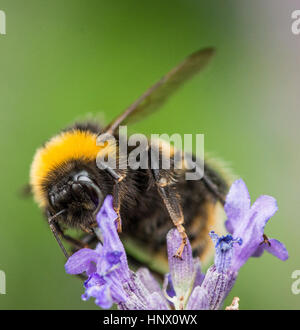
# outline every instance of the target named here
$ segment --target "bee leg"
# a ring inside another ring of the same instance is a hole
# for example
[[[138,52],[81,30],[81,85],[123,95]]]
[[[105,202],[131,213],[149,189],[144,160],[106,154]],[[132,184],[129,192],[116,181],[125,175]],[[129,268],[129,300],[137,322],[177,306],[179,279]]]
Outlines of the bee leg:
[[[114,196],[113,201],[113,205],[114,209],[118,216],[116,220],[117,222],[117,230],[120,234],[122,231],[122,226],[120,214],[120,206],[121,204],[119,190],[120,192],[120,186],[119,182],[116,182],[113,189],[113,194]]]
[[[169,186],[162,187],[158,185],[158,189],[166,207],[171,218],[173,222],[181,236],[182,240],[182,241],[174,257],[181,258],[184,248],[187,243],[187,234],[186,234],[184,226],[183,227],[184,219],[183,214],[181,209],[179,196],[175,192],[173,187],[167,187]]]
[[[121,197],[120,191],[122,190],[122,186],[124,189],[124,184],[126,184],[122,181],[126,178],[126,174],[124,172],[121,176],[120,174],[119,177],[115,182],[115,184],[113,190],[113,197],[114,195],[113,201],[113,205],[114,209],[118,216],[117,221],[117,229],[119,233],[122,232],[122,224],[120,215]]]
[[[90,246],[91,244],[98,243],[99,240],[97,238],[94,232],[92,233],[94,234],[89,234],[85,235],[81,238],[82,244],[83,242],[86,246]]]
[[[83,225],[80,225],[81,230],[88,234],[93,234],[93,230],[90,228]]]
[[[184,217],[180,203],[180,198],[174,186],[172,181],[169,180],[169,175],[163,175],[161,170],[153,170],[153,175],[160,195],[173,222],[180,234],[182,241],[174,257],[181,258],[184,248],[187,243],[187,235],[185,229],[183,225],[184,221]]]
[[[162,155],[162,150],[157,150],[157,146],[151,146],[151,149],[149,149],[151,166],[153,177],[159,193],[173,222],[181,236],[182,240],[180,245],[174,257],[176,257],[181,259],[184,248],[187,243],[187,235],[183,226],[184,218],[181,205],[180,204],[180,197],[176,189],[174,175],[175,175],[174,168],[168,169],[162,169],[160,163],[160,158]]]
[[[120,205],[121,207],[120,193],[119,195],[121,185],[123,180],[126,176],[125,172],[120,170],[115,170],[106,165],[101,164],[101,168],[104,170],[111,176],[115,183],[113,189],[113,207],[118,216],[116,220],[117,222],[117,229],[119,233],[122,232],[122,226],[120,214]]]
[[[74,247],[78,249],[84,248],[88,248],[88,245],[85,244],[79,240],[75,239],[68,235],[62,234],[62,238],[65,240]]]
[[[64,234],[63,230],[60,228],[59,224],[55,223],[54,224],[54,225],[56,229],[60,236],[74,248],[79,249],[84,248],[88,248],[88,245],[85,243],[68,235]]]

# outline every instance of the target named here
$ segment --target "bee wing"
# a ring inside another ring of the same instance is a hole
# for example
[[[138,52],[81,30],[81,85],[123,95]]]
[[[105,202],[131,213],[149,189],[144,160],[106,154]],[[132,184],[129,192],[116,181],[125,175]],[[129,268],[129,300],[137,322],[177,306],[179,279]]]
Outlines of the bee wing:
[[[138,99],[131,105],[113,121],[108,125],[104,131],[106,133],[113,134],[116,129],[122,124],[129,124],[143,118],[148,114],[153,112],[163,105],[174,92],[187,81],[204,68],[215,52],[213,48],[207,48],[198,51],[187,57],[184,61],[167,73],[164,77],[151,87]]]

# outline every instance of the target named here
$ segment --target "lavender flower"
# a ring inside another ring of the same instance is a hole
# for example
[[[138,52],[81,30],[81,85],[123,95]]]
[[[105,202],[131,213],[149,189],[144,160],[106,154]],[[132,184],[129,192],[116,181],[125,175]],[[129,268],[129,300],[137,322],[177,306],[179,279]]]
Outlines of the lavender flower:
[[[276,240],[271,240],[267,241],[264,232],[264,226],[277,210],[276,200],[272,197],[268,196],[262,196],[258,198],[254,204],[250,208],[250,197],[245,183],[241,179],[234,182],[227,196],[224,208],[227,216],[226,226],[228,231],[236,237],[229,235],[219,237],[216,233],[211,232],[210,235],[215,245],[216,252],[214,265],[208,269],[207,273],[201,286],[195,288],[189,300],[187,308],[192,309],[218,309],[222,307],[224,301],[234,284],[240,268],[251,256],[260,256],[265,249],[280,259],[285,261],[288,257],[288,253],[284,245],[280,242]]]
[[[69,258],[65,266],[66,272],[70,274],[80,274],[84,272],[88,275],[88,279],[84,282],[85,292],[82,296],[83,301],[91,297],[95,297],[95,303],[102,308],[110,308],[114,302],[121,309],[168,309],[167,301],[164,297],[158,284],[147,269],[141,269],[135,274],[129,269],[124,248],[119,238],[115,221],[117,217],[112,204],[112,196],[107,196],[100,211],[97,216],[97,220],[103,236],[103,245],[99,243],[95,250],[85,248],[78,251]]]
[[[205,275],[201,272],[200,261],[192,258],[192,250],[188,240],[180,260],[173,257],[182,240],[177,229],[172,229],[167,236],[168,257],[170,272],[166,274],[162,290],[147,268],[140,269],[135,273],[129,269],[124,248],[118,236],[115,222],[117,215],[113,209],[111,196],[107,196],[97,218],[98,224],[104,238],[103,245],[99,243],[95,250],[87,249],[82,249],[69,258],[65,266],[67,273],[76,274],[86,272],[88,278],[84,285],[86,290],[82,297],[84,300],[94,297],[96,304],[103,308],[110,308],[113,303],[117,303],[119,309],[162,309],[218,309],[222,307],[224,301],[234,284],[240,268],[250,256],[260,256],[265,249],[282,260],[287,259],[288,254],[283,244],[274,239],[268,240],[263,232],[265,224],[277,210],[276,201],[270,196],[261,196],[250,208],[250,199],[246,186],[242,180],[238,180],[232,186],[226,199],[225,210],[227,216],[226,227],[231,234],[220,237],[212,231],[210,235],[215,245],[216,252],[214,264],[210,267]]]
[[[222,306],[224,301],[234,284],[238,273],[231,269],[233,252],[237,245],[241,245],[243,241],[239,238],[235,239],[230,235],[222,236],[220,237],[212,231],[210,235],[215,244],[216,253],[214,265],[209,268],[200,287],[196,286],[190,297],[186,308],[191,310],[210,309],[220,309]]]
[[[243,242],[242,246],[236,248],[233,253],[232,262],[232,269],[238,271],[247,260],[252,256],[254,257],[261,256],[264,250],[265,250],[282,260],[286,260],[288,257],[288,253],[284,245],[280,242],[274,239],[267,240],[264,234],[264,228],[269,219],[275,214],[278,208],[276,201],[273,197],[265,195],[260,196],[250,207],[250,198],[248,190],[243,180],[241,179],[234,182],[227,196],[224,208],[228,219],[225,224],[228,231],[236,237],[240,237]]]
[[[101,229],[104,235],[103,246],[99,243],[95,250],[85,248],[78,251],[73,256],[69,258],[65,266],[66,272],[70,274],[79,274],[84,272],[88,275],[88,279],[84,283],[86,289],[85,294],[81,297],[86,300],[94,296],[96,304],[103,308],[110,308],[113,303],[120,303],[126,300],[127,296],[122,284],[130,279],[130,273],[124,248],[118,236],[114,223],[117,216],[112,207],[112,197],[108,195],[96,219],[101,218]]]

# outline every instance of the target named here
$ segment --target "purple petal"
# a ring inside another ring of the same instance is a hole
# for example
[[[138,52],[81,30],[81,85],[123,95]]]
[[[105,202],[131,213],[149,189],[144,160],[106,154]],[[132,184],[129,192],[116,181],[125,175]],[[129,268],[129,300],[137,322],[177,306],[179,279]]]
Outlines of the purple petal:
[[[113,207],[113,198],[111,195],[107,195],[99,212],[97,215],[97,219],[98,225],[101,229],[101,223],[102,219],[116,220],[118,216]]]
[[[150,296],[149,298],[150,302],[151,310],[169,310],[170,308],[168,305],[167,301],[164,298],[163,300],[161,296],[159,293],[155,292],[153,292]]]
[[[150,308],[151,307],[146,305],[133,294],[132,294],[126,302],[122,302],[119,304],[118,305],[118,309],[121,310],[149,310]]]
[[[112,306],[113,302],[110,291],[109,285],[102,280],[98,275],[99,274],[93,274],[85,283],[86,288],[86,292],[82,295],[82,300],[86,301],[87,300],[91,297],[95,297],[95,303],[99,306],[103,308],[109,308]]]
[[[96,272],[97,268],[95,263],[91,262],[87,270],[86,271],[87,276],[89,276],[94,273]]]
[[[96,286],[101,286],[105,284],[106,282],[99,274],[95,273],[94,273],[89,276],[89,277],[84,283],[85,288],[88,288]]]
[[[260,243],[257,248],[251,256],[252,257],[260,257],[263,253],[265,249],[265,247],[262,243],[262,246]]]
[[[172,298],[177,295],[176,294],[172,283],[171,275],[172,274],[169,273],[165,274],[163,284],[163,291],[168,297]]]
[[[137,270],[136,275],[137,277],[143,284],[148,290],[151,294],[155,292],[161,296],[161,298],[164,298],[164,296],[159,284],[155,279],[147,268],[141,268]]]
[[[113,301],[111,295],[110,290],[108,285],[105,285],[101,287],[93,287],[88,289],[89,292],[87,293],[88,295],[93,297],[96,298],[95,301],[96,305],[97,305],[102,308],[107,309],[111,308]]]
[[[145,304],[148,305],[149,301],[148,300],[150,292],[149,291],[140,279],[135,273],[131,272],[130,277],[130,281],[127,282],[130,288],[132,293]]]
[[[110,265],[112,266],[118,264],[120,262],[120,258],[122,254],[122,252],[118,251],[111,251],[113,252],[108,252],[105,257]]]
[[[147,310],[151,308],[149,300],[150,294],[150,293],[139,278],[133,273],[130,274],[130,279],[126,282],[123,283],[123,286],[128,298],[125,302],[118,305],[119,309],[126,310]]]
[[[265,248],[266,252],[267,251],[276,257],[283,261],[287,260],[289,256],[288,253],[288,252],[284,244],[279,241],[275,239],[270,239],[269,241],[271,245],[272,246],[267,245]]]
[[[259,229],[261,230],[261,235],[263,234],[263,230],[266,224],[271,217],[277,212],[278,208],[277,204],[276,199],[271,196],[263,195],[257,199],[251,207],[249,215],[249,221],[255,221],[255,226]]]
[[[84,284],[86,291],[82,297],[84,301],[92,297],[96,298],[95,303],[103,308],[110,308],[113,303],[118,303],[126,301],[127,296],[120,282],[115,276],[111,276],[103,277],[96,273],[94,273],[86,280]]]
[[[194,265],[196,272],[195,278],[193,286],[194,288],[201,285],[202,284],[206,274],[202,273],[200,260],[197,258],[195,259],[194,260]]]
[[[107,249],[108,248],[104,248],[102,251],[107,253],[103,254],[102,253],[100,260],[98,261],[96,270],[101,276],[105,276],[109,274],[110,274],[111,277],[111,272],[113,272],[120,268],[121,268],[120,258],[122,254],[123,253],[119,251],[106,252]]]
[[[129,278],[129,269],[126,256],[125,250],[123,245],[118,235],[115,221],[117,216],[113,208],[113,203],[112,196],[108,195],[105,199],[103,204],[97,216],[97,221],[101,230],[103,237],[103,244],[102,253],[105,257],[109,253],[113,252],[117,255],[119,252],[120,260],[120,265],[117,271],[120,277],[120,281],[127,281]],[[97,269],[99,273],[103,272],[107,266],[107,257],[97,265]]]
[[[98,243],[95,249],[95,253],[96,251],[100,256],[102,254],[102,250],[103,248],[101,243]]]
[[[246,185],[242,179],[240,179],[235,181],[232,185],[226,198],[226,202],[224,206],[225,211],[228,219],[225,224],[227,229],[229,233],[233,234],[236,228],[245,218],[250,208],[250,198],[248,190]]]
[[[195,275],[194,263],[192,255],[192,251],[189,240],[184,248],[182,255],[182,259],[174,257],[182,241],[180,234],[177,229],[171,229],[167,235],[167,239],[168,257],[170,272],[172,283],[178,298],[185,297],[190,293],[194,281]]]
[[[193,291],[188,301],[186,308],[186,310],[208,310],[209,308],[209,298],[208,293],[204,289],[199,286],[196,286]]]
[[[111,276],[107,278],[106,278],[108,285],[109,283],[110,292],[113,302],[118,304],[122,302],[125,302],[128,298],[128,296],[124,289],[122,284],[116,276]]]
[[[166,299],[163,295],[160,288],[157,283],[152,277],[149,272],[144,270],[140,270],[137,274],[131,273],[130,281],[123,284],[126,292],[129,298],[123,303],[119,304],[119,309],[149,310],[158,309],[168,309],[168,303]],[[151,290],[150,292],[144,284],[145,280],[147,281],[147,286],[149,286],[148,280],[152,281],[150,284]],[[153,293],[152,290],[156,290]]]
[[[232,261],[232,267],[231,267],[233,271],[238,271],[244,264],[253,254],[257,256],[261,251],[257,250],[262,240],[263,235],[265,226],[268,220],[274,215],[277,210],[277,205],[276,201],[273,197],[269,196],[260,196],[255,202],[252,206],[247,217],[241,224],[234,232],[234,235],[241,238],[243,242],[242,246],[240,247],[237,246],[234,250]]]
[[[200,289],[204,290],[205,294],[203,292],[201,295],[198,302],[199,306],[204,306],[204,302],[200,300],[206,298],[207,308],[211,310],[220,309],[222,306],[225,299],[232,288],[234,283],[236,279],[237,273],[229,271],[226,273],[221,273],[217,272],[216,268],[217,267],[213,266],[208,269],[205,278]]]
[[[103,237],[103,248],[106,252],[117,251],[124,252],[125,256],[125,251],[123,245],[120,240],[117,231],[115,220],[117,219],[117,215],[113,208],[112,196],[108,195],[105,199],[103,204],[97,216],[97,221],[102,233]]]
[[[267,251],[276,257],[283,261],[287,260],[289,256],[288,253],[288,252],[284,244],[279,241],[275,239],[269,239],[270,246],[268,243],[266,243],[260,244],[252,256],[255,257],[260,257],[263,253],[265,249]]]
[[[89,273],[92,269],[91,268],[91,264],[93,263],[97,263],[100,257],[100,255],[92,249],[85,248],[76,252],[71,256],[70,256],[65,265],[65,269],[68,274],[80,274],[86,271],[87,272]]]

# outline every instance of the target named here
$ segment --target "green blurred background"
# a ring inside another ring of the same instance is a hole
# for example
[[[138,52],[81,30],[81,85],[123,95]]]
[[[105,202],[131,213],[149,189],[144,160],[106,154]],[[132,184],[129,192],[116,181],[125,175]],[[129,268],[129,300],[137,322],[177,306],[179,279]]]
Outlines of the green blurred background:
[[[239,295],[241,309],[300,309],[300,297],[291,293],[291,273],[300,266],[299,231],[299,129],[300,37],[291,34],[291,10],[298,9],[295,1],[284,2],[279,0],[221,1],[177,0],[167,1],[113,0],[64,0],[1,0],[0,9],[7,13],[7,35],[0,37],[1,182],[0,249],[0,268],[7,273],[7,295],[0,295],[0,309],[95,309],[93,302],[82,302],[80,296],[83,291],[81,282],[64,272],[64,259],[38,208],[31,199],[23,200],[17,194],[20,187],[28,181],[29,166],[36,148],[48,138],[73,121],[88,114],[102,113],[107,122],[139,96],[142,92],[187,55],[202,47],[215,45],[218,54],[205,72],[181,89],[160,112],[134,127],[135,131],[147,133],[205,133],[205,149],[228,161],[233,170],[246,181],[253,200],[261,194],[270,194],[278,200],[279,210],[266,227],[266,234],[284,241],[289,251],[290,259],[284,263],[266,253],[259,259],[252,258],[242,269],[229,300],[235,295]]]

